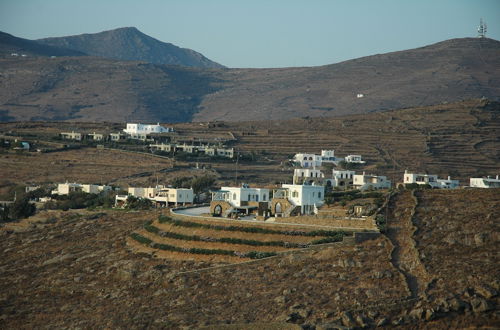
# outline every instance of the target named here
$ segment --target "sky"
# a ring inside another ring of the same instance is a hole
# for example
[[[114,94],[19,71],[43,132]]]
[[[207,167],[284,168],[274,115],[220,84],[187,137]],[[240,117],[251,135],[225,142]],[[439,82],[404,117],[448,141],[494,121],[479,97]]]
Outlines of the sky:
[[[326,65],[364,56],[419,47],[453,38],[476,37],[480,18],[487,22],[488,28],[487,36],[500,41],[500,0],[165,0],[0,0],[0,31],[28,39],[95,33],[121,27],[134,26],[144,33],[161,41],[198,51],[210,59],[231,68],[259,68]]]

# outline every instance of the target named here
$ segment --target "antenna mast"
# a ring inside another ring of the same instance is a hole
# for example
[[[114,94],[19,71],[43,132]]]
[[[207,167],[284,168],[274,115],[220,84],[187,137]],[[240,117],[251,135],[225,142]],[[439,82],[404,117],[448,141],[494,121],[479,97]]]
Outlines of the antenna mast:
[[[477,30],[478,34],[478,38],[484,38],[486,37],[487,27],[486,23],[482,21],[484,20],[481,17],[480,22],[480,24]]]

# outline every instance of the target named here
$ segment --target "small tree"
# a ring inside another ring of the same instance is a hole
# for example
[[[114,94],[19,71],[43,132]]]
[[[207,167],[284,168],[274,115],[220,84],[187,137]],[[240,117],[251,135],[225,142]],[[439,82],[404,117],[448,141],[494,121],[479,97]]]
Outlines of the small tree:
[[[12,219],[20,219],[28,217],[34,214],[36,210],[36,206],[34,204],[30,203],[28,198],[26,197],[22,197],[24,198],[17,199],[9,208],[9,218]]]

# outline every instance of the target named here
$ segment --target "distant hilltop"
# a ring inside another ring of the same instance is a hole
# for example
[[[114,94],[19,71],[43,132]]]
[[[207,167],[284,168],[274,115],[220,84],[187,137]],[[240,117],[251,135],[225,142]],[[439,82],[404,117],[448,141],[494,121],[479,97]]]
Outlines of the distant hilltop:
[[[16,51],[31,48],[33,56],[12,56],[12,47],[5,43],[1,44],[0,69],[2,76],[0,92],[0,121],[44,120],[49,121],[173,122],[212,121],[284,120],[299,117],[331,117],[431,105],[468,99],[485,98],[495,101],[500,100],[500,42],[489,38],[464,38],[448,40],[420,48],[364,57],[330,65],[311,67],[268,69],[235,69],[155,64],[147,63],[154,58],[152,49],[164,49],[164,44],[139,32],[133,28],[124,28],[91,35],[44,39],[43,47],[58,47],[54,48],[36,49],[40,42],[22,40]],[[62,55],[52,58],[46,55],[63,50],[79,53]],[[114,48],[121,59],[111,59]],[[90,56],[83,56],[94,51],[101,53]],[[141,61],[123,60],[142,57]]]
[[[204,68],[224,68],[222,65],[210,60],[201,54],[193,50],[185,48],[181,48],[169,43],[162,42],[147,35],[141,32],[136,27],[125,27],[93,34],[84,34],[72,36],[39,39],[35,41],[46,45],[60,47],[82,52],[89,55],[121,60],[132,60],[143,61],[155,64],[162,64]]]

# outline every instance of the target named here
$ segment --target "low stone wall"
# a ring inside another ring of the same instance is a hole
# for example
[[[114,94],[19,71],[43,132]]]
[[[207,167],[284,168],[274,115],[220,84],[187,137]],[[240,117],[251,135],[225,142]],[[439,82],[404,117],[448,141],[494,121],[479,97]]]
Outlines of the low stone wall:
[[[275,222],[282,223],[298,223],[315,225],[328,226],[339,228],[342,228],[354,230],[363,230],[378,231],[378,227],[376,225],[374,217],[358,218],[346,218],[342,219],[332,218],[327,218],[316,216],[296,216],[298,217],[275,218]]]

